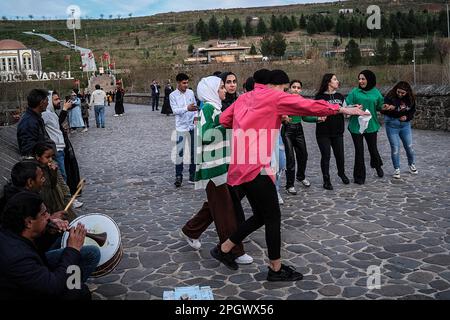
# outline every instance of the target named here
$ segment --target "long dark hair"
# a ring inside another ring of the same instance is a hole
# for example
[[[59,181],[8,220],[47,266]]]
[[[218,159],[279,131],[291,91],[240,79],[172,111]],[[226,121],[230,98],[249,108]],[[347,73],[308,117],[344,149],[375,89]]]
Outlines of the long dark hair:
[[[335,74],[333,73],[326,73],[322,78],[322,80],[318,90],[316,94],[316,96],[322,94],[328,90],[328,85]]]
[[[400,81],[390,90],[386,96],[387,97],[392,100],[398,98],[397,93],[397,89],[400,89],[405,91],[408,93],[404,96],[408,104],[413,105],[415,104],[416,98],[415,100],[415,95],[409,83],[405,81]]]

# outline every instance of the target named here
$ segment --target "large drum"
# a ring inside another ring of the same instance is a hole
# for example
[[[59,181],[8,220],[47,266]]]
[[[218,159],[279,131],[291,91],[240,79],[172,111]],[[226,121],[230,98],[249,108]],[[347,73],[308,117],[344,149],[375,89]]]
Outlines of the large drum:
[[[91,276],[96,277],[104,276],[113,270],[121,260],[123,254],[123,250],[121,244],[121,238],[120,231],[116,223],[109,216],[102,214],[86,214],[88,215],[79,216],[71,222],[69,227],[74,227],[79,223],[85,225],[88,233],[97,234],[106,233],[106,242],[100,247],[97,242],[88,237],[87,236],[83,245],[93,245],[99,247],[101,256],[98,266]],[[66,247],[69,234],[69,232],[65,232],[63,235],[61,245],[62,248]]]

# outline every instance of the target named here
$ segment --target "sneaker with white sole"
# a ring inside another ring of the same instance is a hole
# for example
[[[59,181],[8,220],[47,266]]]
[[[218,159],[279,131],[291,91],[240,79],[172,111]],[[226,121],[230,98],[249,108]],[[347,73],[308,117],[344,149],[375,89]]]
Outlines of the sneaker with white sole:
[[[185,233],[181,230],[180,229],[180,234],[187,242],[193,249],[198,250],[201,248],[201,242],[197,239],[193,239],[184,234]]]
[[[83,203],[79,201],[78,201],[76,198],[72,204],[72,207],[76,209],[82,207],[83,205]]]
[[[117,114],[112,115],[115,117],[119,117],[119,115]]]
[[[284,201],[281,196],[279,192],[277,192],[278,196],[278,200],[280,205],[284,205]]]
[[[241,264],[244,265],[253,263],[253,258],[247,254],[243,254],[245,255],[240,256],[235,259],[235,261],[237,264]]]
[[[297,193],[297,192],[295,188],[296,187],[290,187],[286,189],[286,192],[291,195],[296,195]]]
[[[301,180],[297,179],[297,181],[301,182],[305,187],[310,187],[311,185],[310,181],[306,179]]]
[[[310,181],[306,179],[305,179],[300,182],[306,187],[310,187],[311,185]]]
[[[88,130],[89,129],[85,128],[81,131],[83,132],[87,132]]]
[[[411,174],[418,174],[418,171],[415,165],[413,164],[409,166],[409,170]]]
[[[395,169],[393,174],[393,178],[398,179],[400,179],[400,169],[398,168],[396,169]]]

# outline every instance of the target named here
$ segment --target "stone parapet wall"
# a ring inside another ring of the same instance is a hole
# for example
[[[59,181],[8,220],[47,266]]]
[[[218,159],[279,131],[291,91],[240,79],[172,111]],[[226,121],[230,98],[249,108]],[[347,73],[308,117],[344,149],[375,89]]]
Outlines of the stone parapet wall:
[[[417,100],[416,107],[417,111],[414,119],[412,123],[413,127],[418,129],[435,130],[450,131],[450,86],[422,85],[413,87]],[[149,105],[151,101],[151,95],[143,93],[128,93],[125,97],[125,103],[136,104]],[[303,96],[311,98],[314,97],[315,91],[313,90],[303,90]],[[393,87],[387,86],[378,88],[384,96]],[[351,88],[343,88],[338,91],[345,95],[346,95],[350,92]],[[165,97],[160,96],[160,106],[164,98]],[[382,116],[379,117],[382,121]]]

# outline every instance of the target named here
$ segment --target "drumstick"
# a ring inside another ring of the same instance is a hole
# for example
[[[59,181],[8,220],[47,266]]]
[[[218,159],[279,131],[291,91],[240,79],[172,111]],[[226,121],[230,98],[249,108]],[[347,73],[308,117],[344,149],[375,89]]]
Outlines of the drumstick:
[[[85,179],[81,179],[77,187],[77,189],[75,193],[71,198],[69,202],[65,208],[64,211],[68,212],[67,211],[71,206],[75,200],[78,195],[81,191],[84,186],[85,182]]]

